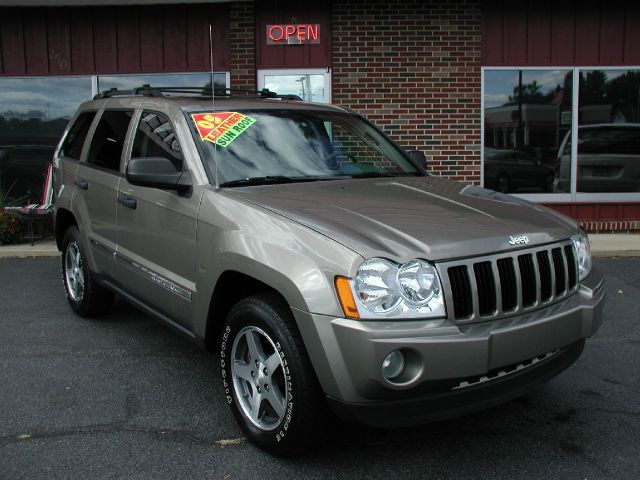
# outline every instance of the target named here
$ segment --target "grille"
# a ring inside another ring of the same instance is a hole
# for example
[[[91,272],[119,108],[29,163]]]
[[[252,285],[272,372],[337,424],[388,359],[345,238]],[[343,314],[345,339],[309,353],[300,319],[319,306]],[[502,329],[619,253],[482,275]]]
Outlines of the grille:
[[[546,305],[569,295],[577,289],[577,265],[572,243],[514,252],[509,255],[496,255],[443,264],[439,267],[446,272],[452,300],[454,319],[468,321],[523,311]]]

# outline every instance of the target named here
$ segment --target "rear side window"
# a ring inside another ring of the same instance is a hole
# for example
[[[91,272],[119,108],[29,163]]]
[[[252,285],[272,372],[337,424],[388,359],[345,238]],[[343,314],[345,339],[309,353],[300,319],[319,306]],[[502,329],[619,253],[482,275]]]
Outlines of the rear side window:
[[[79,160],[86,137],[93,120],[95,116],[96,112],[85,112],[80,114],[72,126],[66,138],[63,143],[61,150],[61,156]]]
[[[175,132],[171,123],[165,115],[159,113],[144,111],[141,117],[136,133],[131,156],[132,158],[147,157],[163,157],[169,159],[174,165],[177,171],[181,171],[183,166],[183,158],[180,146],[176,137]]]
[[[118,171],[120,166],[120,161],[127,131],[130,122],[133,115],[133,110],[115,110],[104,112],[96,128],[91,144],[87,163],[107,169]]]
[[[637,155],[640,151],[640,128],[628,127],[601,127],[603,128],[585,129],[579,132],[580,142],[579,140],[578,150],[580,154]]]

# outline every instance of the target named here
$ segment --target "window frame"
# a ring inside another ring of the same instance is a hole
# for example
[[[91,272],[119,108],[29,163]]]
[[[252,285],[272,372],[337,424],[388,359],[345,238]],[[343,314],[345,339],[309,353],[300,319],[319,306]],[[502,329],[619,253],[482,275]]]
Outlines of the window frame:
[[[70,121],[67,128],[64,132],[56,152],[54,154],[55,157],[61,160],[63,159],[72,162],[79,163],[83,161],[88,150],[87,139],[92,139],[96,123],[96,118],[100,116],[100,110],[96,109],[86,109],[78,112]],[[83,114],[93,114],[93,118],[92,118],[86,133],[78,159],[72,157],[64,154],[63,149],[69,139],[72,130],[80,118]]]
[[[619,202],[640,202],[640,192],[620,192],[592,193],[577,192],[577,183],[578,165],[577,146],[579,107],[579,75],[581,71],[597,70],[618,71],[640,70],[640,66],[632,65],[591,66],[587,65],[579,66],[553,65],[547,66],[481,66],[481,106],[480,157],[481,157],[480,170],[481,185],[484,186],[484,170],[485,160],[484,156],[485,142],[485,99],[486,81],[485,74],[489,71],[517,71],[572,70],[572,105],[571,134],[570,138],[571,146],[571,188],[569,193],[513,193],[514,196],[538,203],[568,203]]]
[[[180,151],[182,155],[182,172],[188,171],[186,157],[184,150],[183,142],[179,134],[174,121],[172,121],[170,113],[156,109],[148,108],[144,107],[136,108],[135,114],[132,119],[133,121],[133,127],[130,126],[130,139],[125,154],[123,169],[123,173],[126,175],[127,166],[133,155],[133,150],[136,137],[138,133],[140,124],[145,113],[150,113],[158,115],[161,115],[167,119],[180,146]]]
[[[91,127],[90,132],[87,136],[91,140],[87,143],[85,140],[85,147],[86,151],[83,150],[81,165],[116,175],[123,176],[123,170],[127,152],[131,152],[129,144],[131,143],[130,137],[132,133],[132,125],[138,114],[138,109],[132,107],[128,108],[120,107],[102,107],[94,119],[94,122]],[[89,162],[89,158],[96,131],[103,116],[107,112],[112,112],[115,111],[123,111],[132,113],[124,139],[118,169],[112,169],[100,166]]]

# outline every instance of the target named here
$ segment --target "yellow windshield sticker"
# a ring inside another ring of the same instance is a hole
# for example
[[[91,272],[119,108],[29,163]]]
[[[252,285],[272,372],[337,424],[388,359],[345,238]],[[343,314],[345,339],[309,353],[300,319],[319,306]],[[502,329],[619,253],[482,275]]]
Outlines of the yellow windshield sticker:
[[[215,113],[207,113],[191,114],[194,121],[202,141],[207,141],[219,146],[225,148],[257,121],[253,118],[238,112],[217,112]]]

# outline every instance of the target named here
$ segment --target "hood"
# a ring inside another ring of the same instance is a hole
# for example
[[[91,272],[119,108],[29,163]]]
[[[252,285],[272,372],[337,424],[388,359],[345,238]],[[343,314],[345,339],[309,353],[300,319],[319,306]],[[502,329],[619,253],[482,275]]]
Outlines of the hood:
[[[577,230],[576,222],[548,209],[511,196],[437,177],[395,177],[393,178],[341,180],[258,186],[229,189],[229,193],[270,210],[330,237],[366,258],[383,257],[399,262],[415,258],[438,260],[486,254],[523,247],[522,243],[514,245],[509,244],[510,237],[528,236],[528,247],[569,238]]]

